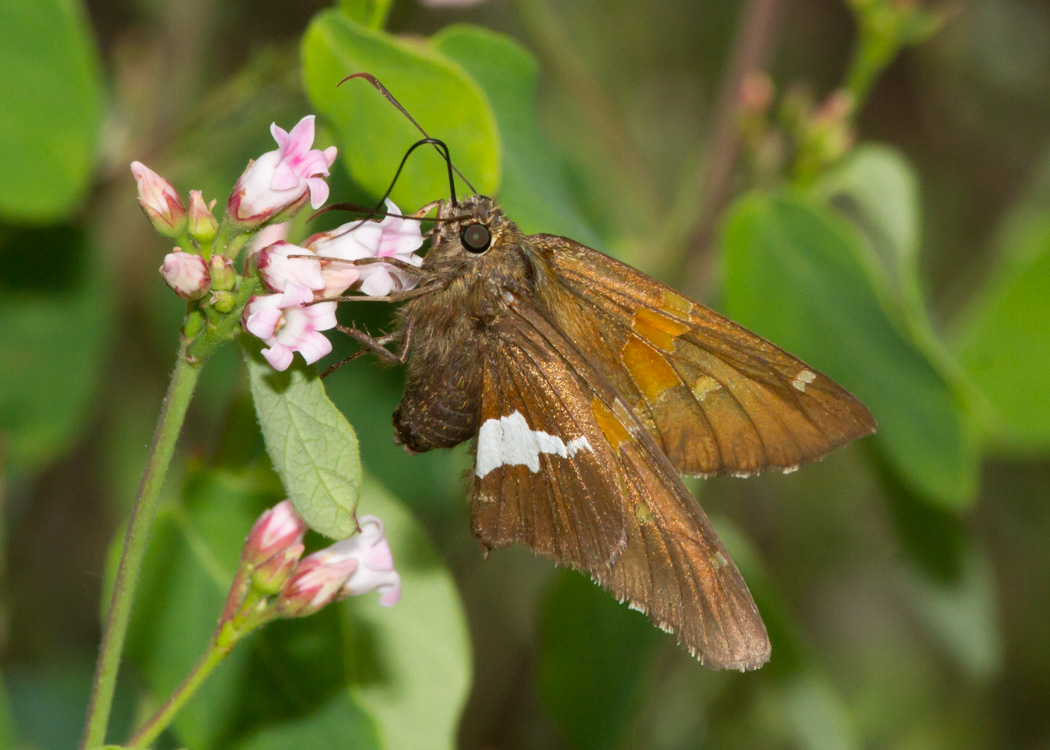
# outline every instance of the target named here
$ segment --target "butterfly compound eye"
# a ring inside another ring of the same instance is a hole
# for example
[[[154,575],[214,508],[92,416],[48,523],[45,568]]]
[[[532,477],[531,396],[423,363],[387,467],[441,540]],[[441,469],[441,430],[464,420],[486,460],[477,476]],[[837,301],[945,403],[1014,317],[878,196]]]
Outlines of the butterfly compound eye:
[[[473,253],[481,253],[487,250],[491,243],[491,234],[488,228],[482,224],[474,223],[463,228],[461,235],[461,240],[464,247],[469,251]]]

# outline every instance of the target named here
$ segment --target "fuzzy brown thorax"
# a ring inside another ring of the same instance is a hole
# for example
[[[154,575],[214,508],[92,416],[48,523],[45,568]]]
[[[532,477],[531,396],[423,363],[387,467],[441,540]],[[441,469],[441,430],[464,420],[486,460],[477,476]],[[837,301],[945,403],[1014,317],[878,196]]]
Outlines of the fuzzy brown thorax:
[[[438,213],[441,222],[421,267],[421,285],[436,285],[436,291],[407,302],[399,311],[400,331],[409,338],[405,394],[394,418],[398,442],[414,452],[455,445],[474,436],[478,426],[482,354],[491,328],[507,310],[508,300],[515,296],[537,297],[550,276],[546,261],[532,249],[517,225],[508,219],[490,197],[474,196],[458,204],[443,204]],[[470,251],[463,241],[463,231],[475,223],[484,226],[492,236],[488,246],[483,252]]]

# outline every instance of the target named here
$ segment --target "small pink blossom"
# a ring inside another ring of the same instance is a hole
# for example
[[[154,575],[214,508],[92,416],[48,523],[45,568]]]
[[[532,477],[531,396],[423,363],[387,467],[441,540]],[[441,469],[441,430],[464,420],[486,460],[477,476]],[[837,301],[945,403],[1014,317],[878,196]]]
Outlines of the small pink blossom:
[[[313,290],[325,289],[326,281],[322,275],[321,262],[315,258],[293,257],[313,254],[311,250],[280,240],[261,250],[259,254],[257,265],[260,274],[266,286],[275,292],[283,292],[289,282]]]
[[[271,124],[271,132],[278,145],[278,149],[264,154],[250,164],[237,182],[227,204],[227,214],[239,225],[246,228],[255,228],[279,215],[291,214],[301,208],[308,198],[315,209],[323,205],[330,191],[324,179],[336,157],[337,149],[333,146],[322,151],[312,148],[315,132],[315,117],[311,115],[303,119],[288,133],[275,124]]]
[[[358,260],[372,257],[397,259],[419,267],[423,258],[413,253],[424,244],[419,223],[402,217],[397,206],[387,198],[386,205],[388,215],[380,222],[358,220],[343,225],[333,231],[315,235],[306,243],[319,257]],[[417,282],[416,276],[380,263],[356,266],[323,260],[326,283],[323,296],[333,296],[341,293],[358,280],[362,280],[361,291],[371,296],[385,296],[391,292],[411,289]]]
[[[287,616],[302,616],[312,613],[334,601],[375,590],[381,593],[379,601],[381,606],[392,606],[399,601],[401,594],[401,581],[395,567],[382,522],[374,516],[364,516],[359,519],[361,531],[358,535],[340,541],[302,560],[282,594],[280,606]]]
[[[263,513],[255,523],[250,531],[242,552],[242,561],[252,565],[260,564],[276,553],[302,542],[307,526],[298,514],[290,500],[284,500]]]
[[[206,264],[201,256],[187,253],[176,248],[164,257],[163,263],[159,270],[165,282],[181,297],[185,299],[194,299],[202,297],[209,287],[210,280]]]
[[[243,326],[247,331],[263,340],[269,346],[261,353],[277,371],[286,370],[291,364],[294,352],[298,351],[309,365],[331,352],[331,342],[320,332],[337,326],[335,301],[310,305],[314,297],[312,290],[293,282],[287,282],[283,293],[253,297],[245,308]]]
[[[169,182],[140,162],[135,161],[131,163],[131,170],[136,181],[139,203],[157,231],[166,237],[176,237],[185,229],[187,212],[181,197]]]
[[[394,606],[401,598],[401,579],[395,568],[392,555],[382,522],[376,516],[363,516],[359,519],[361,533],[353,537],[336,543],[333,547],[341,547],[340,553],[356,556],[360,564],[346,582],[341,592],[341,596],[357,595],[374,590],[380,592],[380,606]]]

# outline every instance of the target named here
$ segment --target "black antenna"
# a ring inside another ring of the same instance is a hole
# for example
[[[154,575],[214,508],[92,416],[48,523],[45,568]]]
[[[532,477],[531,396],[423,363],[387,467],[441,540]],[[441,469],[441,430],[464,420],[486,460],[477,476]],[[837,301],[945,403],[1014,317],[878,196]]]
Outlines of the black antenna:
[[[475,196],[479,195],[475,188],[451,162],[447,145],[440,140],[431,138],[425,130],[411,115],[382,83],[372,74],[365,72],[360,72],[347,76],[339,82],[338,86],[350,79],[360,78],[369,82],[391,103],[424,135],[425,139],[415,143],[408,153],[417,146],[423,143],[431,143],[440,151],[442,150],[450,171],[450,183],[453,205],[456,205],[455,194],[452,175],[453,171],[461,178]]]
[[[435,146],[447,163],[452,205],[457,205],[453,174],[454,167],[451,161],[447,145],[442,141],[429,136],[416,142],[408,148],[401,162],[389,187],[380,200],[377,208],[381,208],[392,191],[409,157],[415,149],[422,145],[431,144]]]

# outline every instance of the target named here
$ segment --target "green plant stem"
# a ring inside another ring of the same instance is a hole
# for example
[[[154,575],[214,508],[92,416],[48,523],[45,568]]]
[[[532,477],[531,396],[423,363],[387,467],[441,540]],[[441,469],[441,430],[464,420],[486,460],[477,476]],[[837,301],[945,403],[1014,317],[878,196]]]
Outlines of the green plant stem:
[[[81,749],[90,750],[103,746],[112,704],[117,675],[128,628],[132,603],[151,529],[154,521],[161,488],[173,454],[177,438],[202,367],[202,361],[189,359],[183,343],[166,395],[150,452],[125,535],[124,545],[104,628]]]
[[[193,695],[215,668],[232,650],[234,643],[221,646],[217,644],[218,634],[210,643],[208,650],[194,668],[154,715],[138,730],[128,743],[129,748],[147,748],[168,727],[178,712]]]

